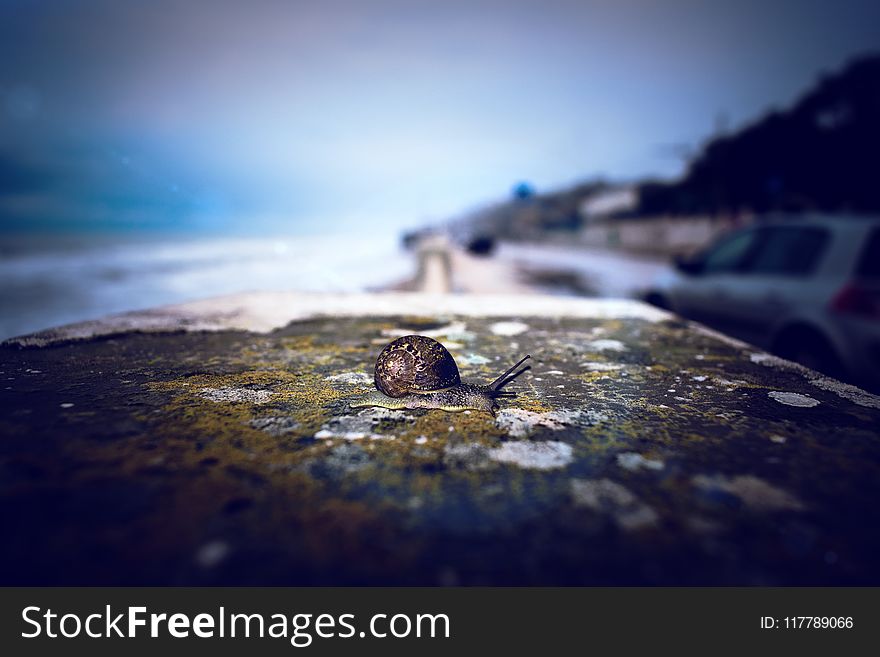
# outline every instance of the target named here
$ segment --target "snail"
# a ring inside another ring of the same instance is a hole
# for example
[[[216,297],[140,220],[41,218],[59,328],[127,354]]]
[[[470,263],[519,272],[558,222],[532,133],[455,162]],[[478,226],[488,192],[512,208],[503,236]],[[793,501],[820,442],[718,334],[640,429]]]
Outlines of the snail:
[[[378,391],[352,403],[352,407],[376,406],[391,409],[437,409],[455,412],[469,410],[486,411],[494,415],[498,408],[497,399],[503,397],[513,397],[515,393],[502,392],[501,388],[521,373],[515,371],[531,356],[527,355],[488,385],[462,383],[455,360],[444,346],[432,338],[418,335],[408,335],[397,339],[386,346],[378,356],[375,367],[374,382]]]

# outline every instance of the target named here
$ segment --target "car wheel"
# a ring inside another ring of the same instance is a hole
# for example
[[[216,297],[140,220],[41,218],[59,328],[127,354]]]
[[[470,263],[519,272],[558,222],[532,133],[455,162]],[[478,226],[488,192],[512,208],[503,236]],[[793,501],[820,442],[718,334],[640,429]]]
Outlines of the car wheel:
[[[798,328],[783,333],[776,342],[776,347],[773,351],[784,358],[794,361],[812,369],[833,377],[839,377],[844,374],[842,362],[827,339],[815,330],[806,328]]]
[[[671,306],[665,296],[658,292],[653,291],[645,294],[644,300],[648,303],[663,310],[671,310]]]

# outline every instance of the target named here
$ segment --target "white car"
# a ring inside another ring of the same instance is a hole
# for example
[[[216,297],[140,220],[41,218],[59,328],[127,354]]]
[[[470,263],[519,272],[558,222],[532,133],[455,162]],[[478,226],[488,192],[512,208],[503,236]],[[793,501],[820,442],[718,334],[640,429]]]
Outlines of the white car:
[[[880,218],[834,216],[772,220],[730,233],[696,256],[676,261],[675,268],[663,273],[645,298],[651,302],[812,368],[872,388],[880,388]]]

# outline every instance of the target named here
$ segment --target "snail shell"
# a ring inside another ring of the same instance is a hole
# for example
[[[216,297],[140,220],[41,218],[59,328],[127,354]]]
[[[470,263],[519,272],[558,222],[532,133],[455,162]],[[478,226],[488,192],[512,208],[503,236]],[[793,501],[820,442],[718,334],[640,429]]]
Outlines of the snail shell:
[[[394,410],[407,409],[436,409],[454,412],[469,410],[485,411],[494,415],[499,407],[497,401],[501,397],[512,397],[515,393],[503,392],[502,388],[528,368],[518,369],[530,356],[526,355],[492,382],[485,385],[462,383],[456,363],[450,353],[439,342],[425,336],[407,335],[392,342],[383,349],[375,363],[374,382],[378,390],[351,402],[353,408],[375,406]]]
[[[375,365],[374,380],[376,388],[389,397],[398,398],[408,394],[427,394],[448,389],[461,384],[459,370],[452,356],[444,346],[432,338],[418,335],[407,335],[393,341],[384,348],[378,357]]]

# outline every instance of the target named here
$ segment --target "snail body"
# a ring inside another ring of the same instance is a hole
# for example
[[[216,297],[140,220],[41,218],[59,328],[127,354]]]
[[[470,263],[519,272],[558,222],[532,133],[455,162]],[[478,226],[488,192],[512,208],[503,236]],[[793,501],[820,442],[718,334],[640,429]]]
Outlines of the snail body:
[[[425,336],[409,335],[393,341],[383,349],[376,361],[374,380],[377,390],[351,405],[355,407],[376,406],[397,410],[404,409],[437,409],[455,412],[470,410],[484,411],[494,414],[498,408],[497,399],[514,394],[500,391],[502,387],[518,374],[514,371],[531,356],[526,356],[492,382],[485,385],[462,383],[457,366],[452,356],[441,343]]]

